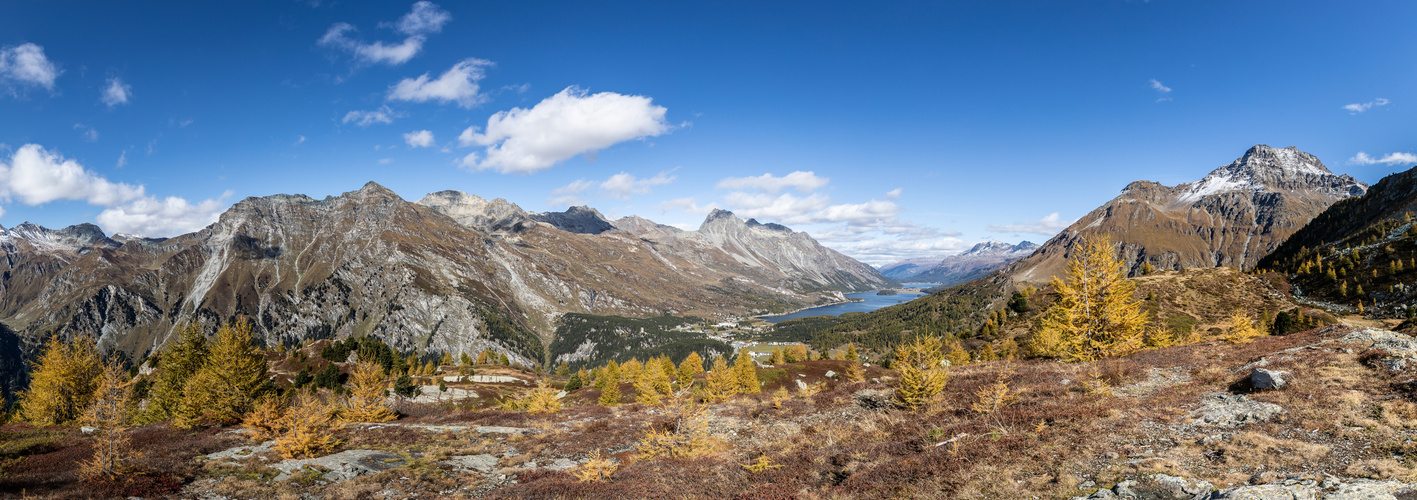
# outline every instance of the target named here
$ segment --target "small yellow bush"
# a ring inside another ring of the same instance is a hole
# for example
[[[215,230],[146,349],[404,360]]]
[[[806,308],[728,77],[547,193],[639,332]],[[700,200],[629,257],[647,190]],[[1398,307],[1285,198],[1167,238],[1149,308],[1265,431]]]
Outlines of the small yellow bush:
[[[330,434],[342,427],[336,418],[338,409],[314,392],[304,391],[297,395],[285,419],[286,433],[277,439],[274,448],[284,457],[290,459],[318,456],[326,453],[338,445],[339,441]]]

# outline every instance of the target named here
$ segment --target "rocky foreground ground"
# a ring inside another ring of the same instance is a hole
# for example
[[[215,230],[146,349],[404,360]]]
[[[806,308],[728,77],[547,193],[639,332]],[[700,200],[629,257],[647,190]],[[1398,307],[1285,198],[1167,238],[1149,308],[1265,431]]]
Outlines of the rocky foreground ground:
[[[944,398],[917,410],[896,409],[890,402],[894,372],[870,365],[865,383],[843,382],[846,361],[815,361],[760,368],[765,391],[712,405],[702,421],[708,441],[697,456],[642,458],[637,447],[650,431],[675,429],[664,408],[628,403],[610,409],[592,404],[599,392],[585,388],[566,395],[567,409],[547,415],[448,406],[444,403],[407,405],[404,417],[391,423],[351,425],[334,432],[343,444],[327,456],[287,461],[238,427],[183,431],[158,424],[134,430],[136,475],[114,484],[78,483],[70,465],[89,454],[89,439],[78,429],[4,425],[4,475],[0,477],[0,496],[68,498],[114,497],[235,498],[918,498],[1362,499],[1417,498],[1417,373],[1417,342],[1405,335],[1373,328],[1335,326],[1286,336],[1263,337],[1245,344],[1209,341],[1091,363],[1063,363],[1039,360],[986,362],[953,368]],[[597,456],[614,469],[600,481],[581,481],[578,475]],[[512,383],[495,387],[502,395],[526,384]]]

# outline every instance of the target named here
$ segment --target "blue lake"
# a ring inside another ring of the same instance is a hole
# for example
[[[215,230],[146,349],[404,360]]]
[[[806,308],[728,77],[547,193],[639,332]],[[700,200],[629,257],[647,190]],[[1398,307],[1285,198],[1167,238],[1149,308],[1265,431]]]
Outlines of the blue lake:
[[[849,299],[862,299],[862,302],[852,302],[811,308],[786,315],[760,317],[766,321],[772,323],[799,318],[824,315],[839,315],[850,312],[868,312],[909,301],[924,295],[923,293],[901,293],[894,295],[879,295],[875,292],[864,292],[845,294]],[[928,284],[908,284],[904,287],[921,289],[936,286]]]

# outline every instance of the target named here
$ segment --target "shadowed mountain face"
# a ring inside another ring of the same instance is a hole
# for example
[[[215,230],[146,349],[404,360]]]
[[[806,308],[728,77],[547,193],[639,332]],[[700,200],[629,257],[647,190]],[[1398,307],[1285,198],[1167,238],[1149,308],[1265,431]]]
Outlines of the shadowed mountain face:
[[[1315,216],[1339,200],[1364,194],[1368,186],[1346,175],[1334,175],[1314,156],[1291,147],[1279,149],[1257,144],[1236,161],[1216,169],[1199,181],[1169,187],[1151,181],[1137,181],[1127,186],[1119,196],[1077,220],[1074,224],[1044,244],[1036,253],[1005,269],[1008,278],[1020,283],[1045,283],[1061,272],[1071,249],[1086,235],[1102,234],[1121,244],[1122,256],[1135,275],[1145,262],[1161,269],[1222,266],[1250,269]]]
[[[820,246],[806,234],[717,214],[700,230],[662,242],[614,228],[592,209],[574,209],[558,215],[530,214],[510,203],[445,190],[412,204],[372,182],[360,190],[318,200],[301,195],[279,195],[241,200],[203,231],[163,240],[126,236],[111,240],[90,224],[55,231],[28,224],[0,233],[0,320],[22,340],[28,353],[52,333],[96,335],[101,348],[137,358],[156,349],[183,323],[195,321],[209,328],[234,317],[248,317],[267,343],[294,343],[305,339],[370,335],[404,350],[422,352],[476,352],[489,347],[525,364],[540,364],[554,334],[557,317],[566,312],[644,317],[668,314],[717,317],[793,309],[840,297],[842,292],[887,287],[891,282],[865,265]]]

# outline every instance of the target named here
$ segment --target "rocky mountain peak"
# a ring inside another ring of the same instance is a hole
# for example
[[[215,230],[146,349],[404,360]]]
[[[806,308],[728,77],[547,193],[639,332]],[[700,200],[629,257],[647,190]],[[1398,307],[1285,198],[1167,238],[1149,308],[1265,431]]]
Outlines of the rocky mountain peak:
[[[530,215],[536,221],[549,224],[559,229],[573,233],[590,234],[599,234],[615,228],[598,210],[585,206],[573,206],[562,212],[548,212]]]
[[[0,235],[13,239],[23,239],[40,248],[63,248],[72,249],[90,247],[117,248],[121,244],[108,238],[99,226],[89,223],[83,223],[56,230],[52,230],[27,221],[7,231],[0,229]]]
[[[372,180],[356,191],[344,193],[341,198],[367,203],[371,202],[404,201],[401,197],[391,190],[373,181]]]
[[[1335,175],[1314,155],[1301,151],[1292,146],[1278,149],[1261,144],[1251,147],[1243,156],[1228,164],[1217,168],[1199,181],[1181,185],[1182,191],[1176,200],[1185,204],[1195,203],[1206,197],[1234,191],[1280,193],[1316,191],[1328,196],[1340,198],[1362,195],[1368,187],[1347,175]]]

